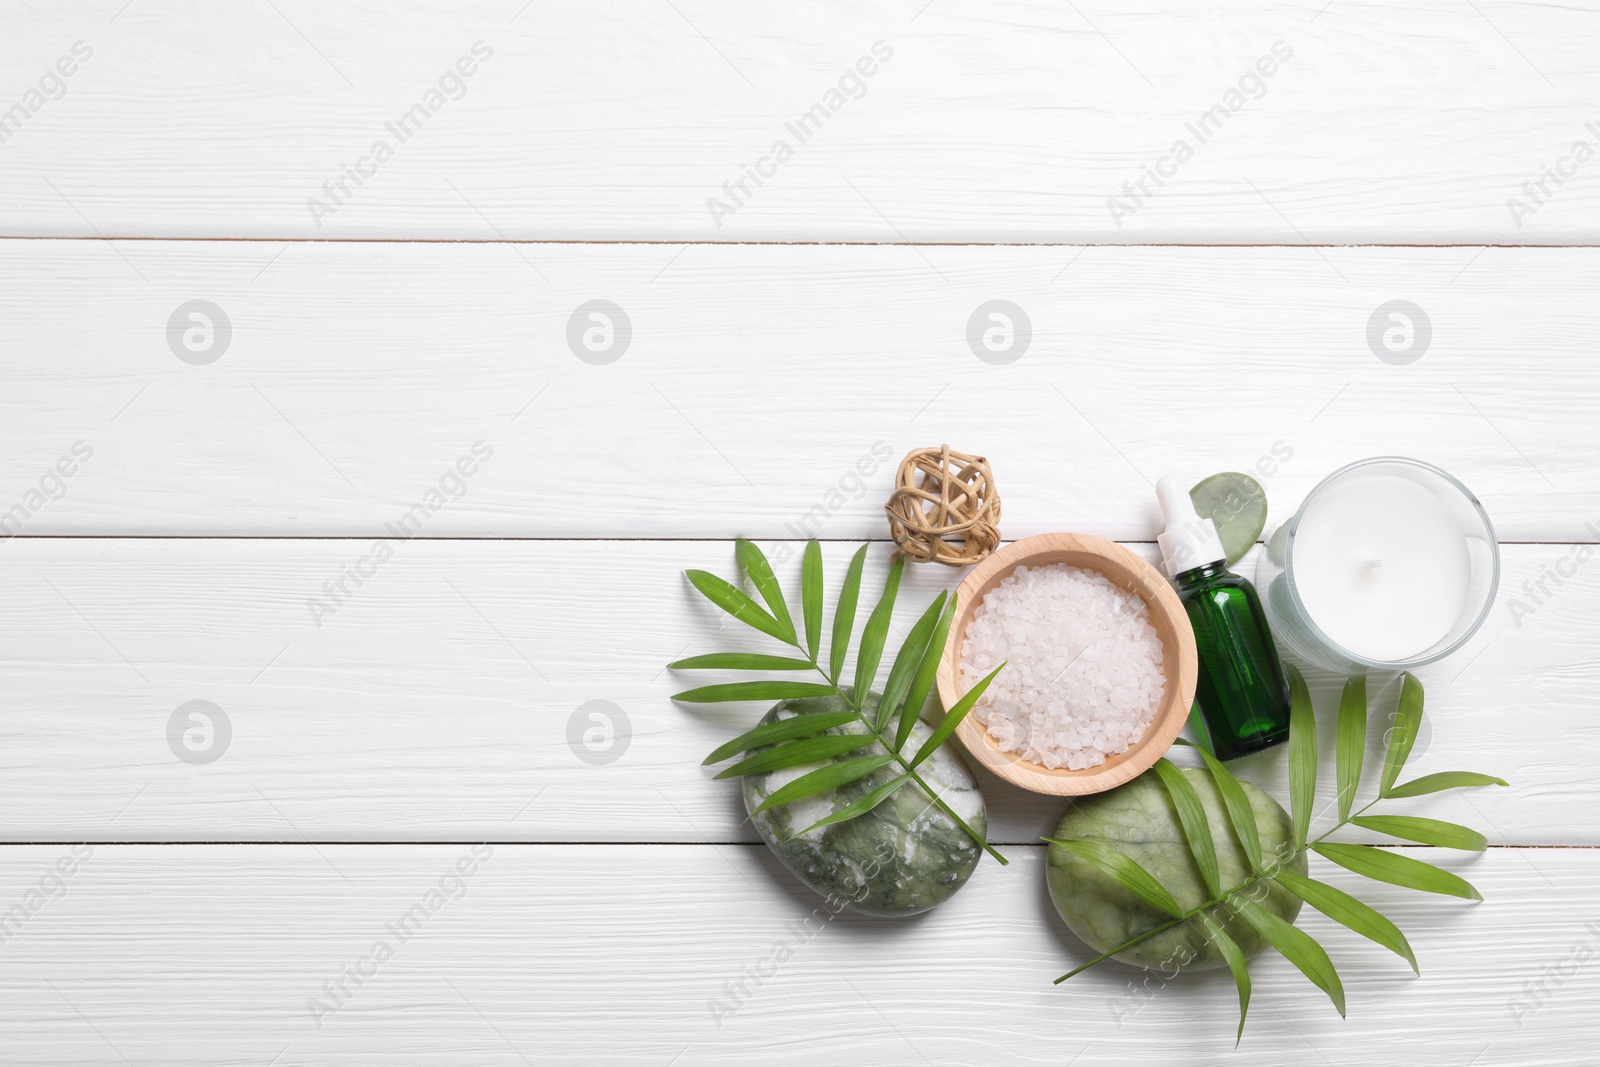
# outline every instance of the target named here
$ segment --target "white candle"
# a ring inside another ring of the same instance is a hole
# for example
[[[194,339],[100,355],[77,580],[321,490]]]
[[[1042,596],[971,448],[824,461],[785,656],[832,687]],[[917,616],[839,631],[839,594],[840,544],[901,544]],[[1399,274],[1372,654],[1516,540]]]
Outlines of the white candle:
[[[1360,658],[1391,663],[1419,656],[1443,639],[1462,616],[1473,581],[1466,536],[1457,517],[1433,492],[1407,477],[1374,471],[1355,473],[1326,485],[1307,502],[1296,529],[1292,563],[1293,581],[1308,619],[1338,646]]]

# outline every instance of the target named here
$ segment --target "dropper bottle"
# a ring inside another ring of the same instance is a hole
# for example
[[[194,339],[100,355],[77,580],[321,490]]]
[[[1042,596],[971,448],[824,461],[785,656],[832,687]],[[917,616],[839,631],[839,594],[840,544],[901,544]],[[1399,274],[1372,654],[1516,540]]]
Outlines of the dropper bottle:
[[[1170,474],[1159,479],[1156,491],[1167,529],[1157,537],[1165,565],[1194,629],[1199,658],[1196,698],[1216,756],[1225,761],[1283,742],[1289,733],[1289,686],[1258,594],[1250,581],[1227,569],[1225,552],[1212,519],[1199,516],[1188,493]]]

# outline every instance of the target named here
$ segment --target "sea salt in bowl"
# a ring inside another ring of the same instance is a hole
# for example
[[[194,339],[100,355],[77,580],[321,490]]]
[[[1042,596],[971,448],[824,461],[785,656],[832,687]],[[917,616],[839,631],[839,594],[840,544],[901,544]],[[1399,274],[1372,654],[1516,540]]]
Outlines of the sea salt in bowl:
[[[1198,659],[1192,628],[1174,589],[1155,567],[1116,543],[1094,536],[1062,533],[1032,536],[1003,547],[972,569],[957,589],[958,609],[938,670],[938,685],[944,707],[952,706],[962,695],[962,649],[971,620],[985,597],[1018,567],[1036,568],[1059,564],[1098,572],[1114,585],[1137,596],[1148,610],[1148,620],[1162,644],[1163,691],[1148,727],[1126,750],[1109,755],[1103,762],[1079,770],[1047,767],[1002,750],[979,715],[982,703],[958,727],[956,735],[977,760],[1004,779],[1031,791],[1059,795],[1078,795],[1101,792],[1130,780],[1152,766],[1172,745],[1187,718],[1196,686]]]

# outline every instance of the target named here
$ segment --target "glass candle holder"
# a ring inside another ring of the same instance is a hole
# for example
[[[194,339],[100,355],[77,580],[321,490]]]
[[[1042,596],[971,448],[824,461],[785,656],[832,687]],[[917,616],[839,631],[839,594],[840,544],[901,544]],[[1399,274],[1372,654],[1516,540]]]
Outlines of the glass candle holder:
[[[1474,493],[1447,472],[1424,462],[1402,457],[1377,457],[1352,463],[1328,476],[1312,490],[1293,517],[1273,534],[1256,574],[1276,638],[1301,657],[1335,671],[1408,670],[1439,660],[1459,648],[1475,634],[1492,608],[1499,578],[1498,543],[1490,520]]]

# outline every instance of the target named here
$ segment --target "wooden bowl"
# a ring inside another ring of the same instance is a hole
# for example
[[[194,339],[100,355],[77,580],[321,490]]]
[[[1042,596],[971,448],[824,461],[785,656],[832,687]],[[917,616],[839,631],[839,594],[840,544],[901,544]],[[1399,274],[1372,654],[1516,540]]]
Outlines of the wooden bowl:
[[[964,692],[959,686],[961,647],[970,621],[982,599],[1019,565],[1033,567],[1059,563],[1096,570],[1118,586],[1138,595],[1148,606],[1150,621],[1164,645],[1163,667],[1167,682],[1161,704],[1142,738],[1124,752],[1108,757],[1103,764],[1082,770],[1050,769],[1001,750],[973,711],[957,727],[956,735],[979,762],[1010,783],[1035,792],[1059,795],[1083,795],[1107,790],[1130,780],[1151,767],[1171,747],[1187,719],[1196,688],[1198,660],[1193,630],[1176,592],[1157,569],[1127,549],[1101,537],[1057,532],[1025,538],[1001,548],[974,567],[957,588],[958,608],[936,676],[943,707],[951,707]]]

